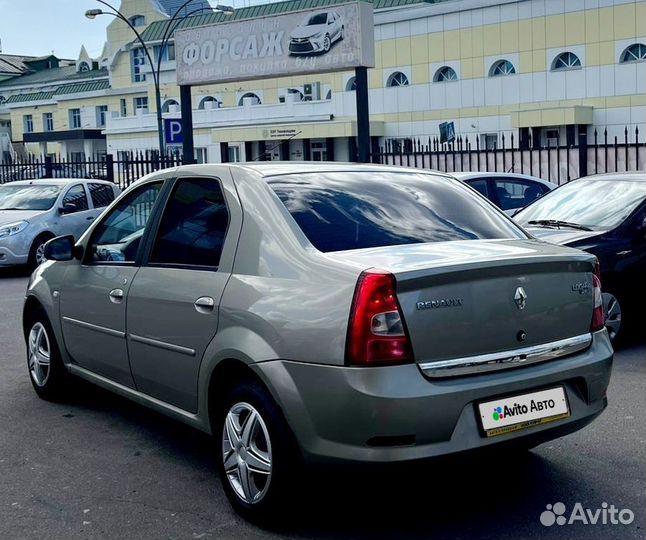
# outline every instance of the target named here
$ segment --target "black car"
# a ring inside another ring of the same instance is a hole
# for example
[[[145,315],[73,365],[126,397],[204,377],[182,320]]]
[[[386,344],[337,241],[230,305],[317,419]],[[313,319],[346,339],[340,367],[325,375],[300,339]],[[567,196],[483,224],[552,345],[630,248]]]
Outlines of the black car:
[[[585,250],[597,256],[600,263],[602,289],[607,328],[611,338],[616,339],[619,334],[636,328],[645,305],[646,291],[646,171],[630,173],[618,173],[590,176],[570,182],[549,193],[514,215],[514,219],[533,235],[544,240]]]

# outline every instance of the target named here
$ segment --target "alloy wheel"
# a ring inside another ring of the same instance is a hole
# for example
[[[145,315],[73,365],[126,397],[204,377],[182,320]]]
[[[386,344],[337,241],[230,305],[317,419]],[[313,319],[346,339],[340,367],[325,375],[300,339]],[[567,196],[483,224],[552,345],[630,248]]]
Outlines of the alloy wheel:
[[[611,340],[614,340],[620,331],[622,320],[622,313],[620,304],[617,298],[613,295],[609,293],[603,293],[603,305],[605,317],[605,325]]]
[[[326,35],[324,39],[324,52],[328,52],[329,51],[331,47],[331,43],[330,39],[328,35]]]
[[[272,452],[270,439],[266,424],[259,412],[251,404],[244,402],[240,402],[233,405],[229,410],[225,419],[222,435],[222,456],[225,475],[232,489],[241,500],[249,504],[258,503],[266,494],[270,484],[272,473]]]
[[[49,377],[51,356],[51,351],[49,339],[47,331],[41,322],[36,322],[30,331],[28,340],[29,354],[28,363],[31,376],[35,384],[39,387],[45,386]]]
[[[38,245],[35,254],[35,261],[37,266],[41,265],[46,259],[44,253],[45,248],[45,244],[43,243]]]

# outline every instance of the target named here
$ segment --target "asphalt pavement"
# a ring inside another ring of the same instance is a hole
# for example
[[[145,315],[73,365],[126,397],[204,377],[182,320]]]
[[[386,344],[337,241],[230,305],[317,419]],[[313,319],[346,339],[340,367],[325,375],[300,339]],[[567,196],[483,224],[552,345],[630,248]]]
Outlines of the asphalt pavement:
[[[402,469],[345,470],[306,477],[297,498],[299,502],[277,526],[264,530],[242,520],[230,509],[218,479],[210,437],[86,383],[77,384],[68,402],[55,404],[38,399],[28,378],[20,317],[27,277],[21,271],[0,271],[0,539],[262,539],[277,538],[392,539],[535,538],[548,539],[645,538],[646,501],[646,348],[642,338],[616,352],[607,412],[584,430],[541,446],[523,455],[503,449],[483,456],[420,464]],[[578,507],[584,512],[571,524],[545,526],[540,519],[548,523],[559,517],[546,508],[558,502],[565,504],[549,507],[568,519]],[[610,524],[610,507],[633,512],[634,518],[630,524]],[[597,515],[597,524],[588,523]]]

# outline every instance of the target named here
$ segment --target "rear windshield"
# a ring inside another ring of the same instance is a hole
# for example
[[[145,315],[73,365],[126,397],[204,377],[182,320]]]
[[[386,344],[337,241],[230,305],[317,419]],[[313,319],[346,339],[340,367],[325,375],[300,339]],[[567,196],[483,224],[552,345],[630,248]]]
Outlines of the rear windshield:
[[[457,180],[419,173],[367,172],[326,172],[272,177],[267,181],[312,244],[322,252],[340,251],[394,245],[459,240],[528,238],[521,230],[480,196]]]

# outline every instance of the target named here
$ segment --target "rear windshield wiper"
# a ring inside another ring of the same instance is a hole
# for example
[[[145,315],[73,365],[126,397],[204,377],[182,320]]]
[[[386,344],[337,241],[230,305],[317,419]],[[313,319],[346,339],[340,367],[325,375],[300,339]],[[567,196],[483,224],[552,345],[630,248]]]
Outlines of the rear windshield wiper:
[[[540,220],[532,220],[528,221],[528,225],[535,225],[553,227],[559,228],[563,227],[587,231],[592,231],[592,229],[586,226],[571,222],[551,219],[544,219]]]

